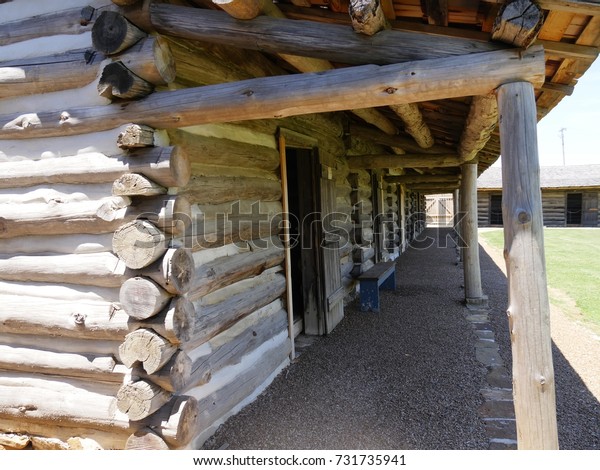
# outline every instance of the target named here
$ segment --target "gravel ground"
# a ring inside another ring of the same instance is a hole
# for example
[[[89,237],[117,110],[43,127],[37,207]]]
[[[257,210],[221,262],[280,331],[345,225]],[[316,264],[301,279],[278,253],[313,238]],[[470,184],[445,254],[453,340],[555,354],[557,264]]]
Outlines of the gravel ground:
[[[269,388],[252,403],[226,422],[204,445],[204,449],[408,449],[487,449],[489,444],[477,410],[483,402],[480,390],[485,384],[486,369],[475,359],[474,348],[476,339],[472,328],[465,319],[466,310],[463,304],[462,272],[456,264],[454,246],[438,247],[439,243],[430,248],[412,247],[397,260],[397,292],[381,291],[382,313],[361,313],[356,301],[347,306],[345,318],[331,335],[317,340],[277,377]],[[560,443],[563,449],[599,449],[599,405],[561,353],[555,348]],[[506,319],[506,278],[490,257],[481,251],[483,288],[490,298],[490,315],[503,360],[510,369],[510,343]],[[442,231],[439,240],[443,243],[447,232]],[[427,230],[426,235],[435,236],[434,230]]]

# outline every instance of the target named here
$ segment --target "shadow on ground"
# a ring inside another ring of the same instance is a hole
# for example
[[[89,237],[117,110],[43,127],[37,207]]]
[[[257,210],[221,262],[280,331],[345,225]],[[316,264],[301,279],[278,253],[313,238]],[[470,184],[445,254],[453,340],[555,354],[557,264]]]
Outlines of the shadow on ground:
[[[468,314],[463,302],[462,271],[457,264],[454,246],[446,241],[447,231],[427,230],[425,235],[437,241],[430,247],[427,239],[409,249],[397,261],[397,292],[381,291],[381,314],[362,313],[356,301],[347,306],[344,319],[332,334],[316,341],[276,378],[270,387],[253,402],[219,428],[202,448],[211,449],[489,449],[489,440],[478,411],[484,403],[480,390],[486,386],[487,369],[475,357],[476,336],[466,318]],[[558,351],[554,348],[557,379],[560,443],[564,449],[599,449],[599,405]],[[510,344],[505,313],[507,300],[505,276],[483,250],[481,256],[484,289],[490,300],[490,318],[503,360],[510,370]]]

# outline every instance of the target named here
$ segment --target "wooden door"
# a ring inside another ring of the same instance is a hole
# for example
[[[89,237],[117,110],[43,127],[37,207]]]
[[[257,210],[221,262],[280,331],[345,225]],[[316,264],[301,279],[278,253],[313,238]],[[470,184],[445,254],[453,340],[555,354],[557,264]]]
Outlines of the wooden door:
[[[588,227],[598,227],[598,192],[584,192],[582,200],[582,225]]]
[[[335,183],[332,176],[332,168],[322,162],[320,162],[320,231],[318,235],[320,250],[320,259],[323,297],[322,302],[323,318],[322,333],[326,334],[331,332],[343,317],[343,302],[344,290],[342,286],[341,275],[339,249],[340,236],[336,228],[336,223],[339,219],[336,209],[336,192]]]

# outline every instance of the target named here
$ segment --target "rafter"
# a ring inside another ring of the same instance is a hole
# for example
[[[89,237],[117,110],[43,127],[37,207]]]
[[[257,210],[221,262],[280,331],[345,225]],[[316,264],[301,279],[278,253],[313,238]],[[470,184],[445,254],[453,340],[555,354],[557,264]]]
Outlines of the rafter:
[[[473,160],[477,155],[479,151],[485,147],[498,123],[498,116],[497,101],[495,95],[492,94],[483,96],[474,96],[460,141],[459,146],[459,154],[464,163]]]
[[[392,155],[371,155],[353,156],[348,158],[348,164],[351,169],[375,169],[398,168],[426,168],[449,167],[458,167],[461,163],[459,156],[455,154],[435,155],[410,154],[396,156]]]

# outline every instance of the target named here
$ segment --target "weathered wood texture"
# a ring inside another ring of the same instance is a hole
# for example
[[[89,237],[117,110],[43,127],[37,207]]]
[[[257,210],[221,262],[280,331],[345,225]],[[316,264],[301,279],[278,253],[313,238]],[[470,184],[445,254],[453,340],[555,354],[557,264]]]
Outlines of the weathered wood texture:
[[[515,0],[503,4],[493,25],[492,36],[493,40],[505,42],[520,47],[528,48],[535,41],[544,21],[544,16],[542,10],[536,3],[529,0]]]
[[[312,57],[349,64],[389,64],[496,50],[506,47],[500,44],[449,37],[440,42],[438,38],[409,31],[389,30],[381,31],[372,39],[366,35],[360,35],[343,25],[317,23],[312,21],[292,20],[263,16],[259,16],[250,22],[240,22],[221,12],[156,4],[151,6],[151,22],[158,32],[185,38],[219,43],[249,49],[256,49],[268,52]],[[403,44],[403,48],[398,48],[397,44]]]
[[[479,256],[478,230],[477,223],[477,164],[473,163],[468,163],[461,166],[462,177],[460,191],[461,197],[460,206],[464,215],[461,225],[461,233],[466,245],[462,248],[463,252],[464,281],[467,304],[471,301],[475,301],[483,297]]]
[[[508,312],[512,346],[513,364],[514,399],[519,449],[558,449],[554,372],[552,356],[549,315],[550,311],[547,288],[539,173],[539,160],[537,144],[535,96],[532,84],[519,82],[501,86],[498,91],[498,101],[500,117],[503,194],[503,213],[505,240],[505,254],[509,284],[509,303]]]
[[[31,138],[42,135],[51,136],[104,130],[132,122],[165,128],[238,120],[259,119],[352,109],[356,106],[355,89],[360,88],[363,92],[361,106],[372,107],[456,97],[472,94],[487,95],[503,83],[519,80],[530,81],[540,87],[545,77],[543,48],[534,46],[525,51],[505,50],[382,66],[371,65],[338,69],[315,74],[298,74],[291,76],[259,78],[238,82],[157,93],[124,107],[115,105],[87,108],[76,108],[60,112],[44,112],[14,116],[0,116],[0,138]],[[479,77],[475,83],[467,78],[474,73]]]
[[[461,159],[466,162],[475,159],[479,151],[483,149],[491,137],[498,123],[497,99],[494,94],[485,96],[474,96],[471,105],[469,112],[459,144],[458,151]]]
[[[99,153],[90,153],[64,157],[50,158],[33,161],[26,160],[2,163],[2,177],[0,177],[0,189],[10,188],[43,184],[65,183],[70,184],[83,184],[112,182],[124,174],[131,173],[138,173],[147,177],[156,183],[166,187],[174,187],[185,186],[189,180],[191,172],[191,167],[188,155],[177,147],[157,147],[136,150],[127,154],[112,157]]]

